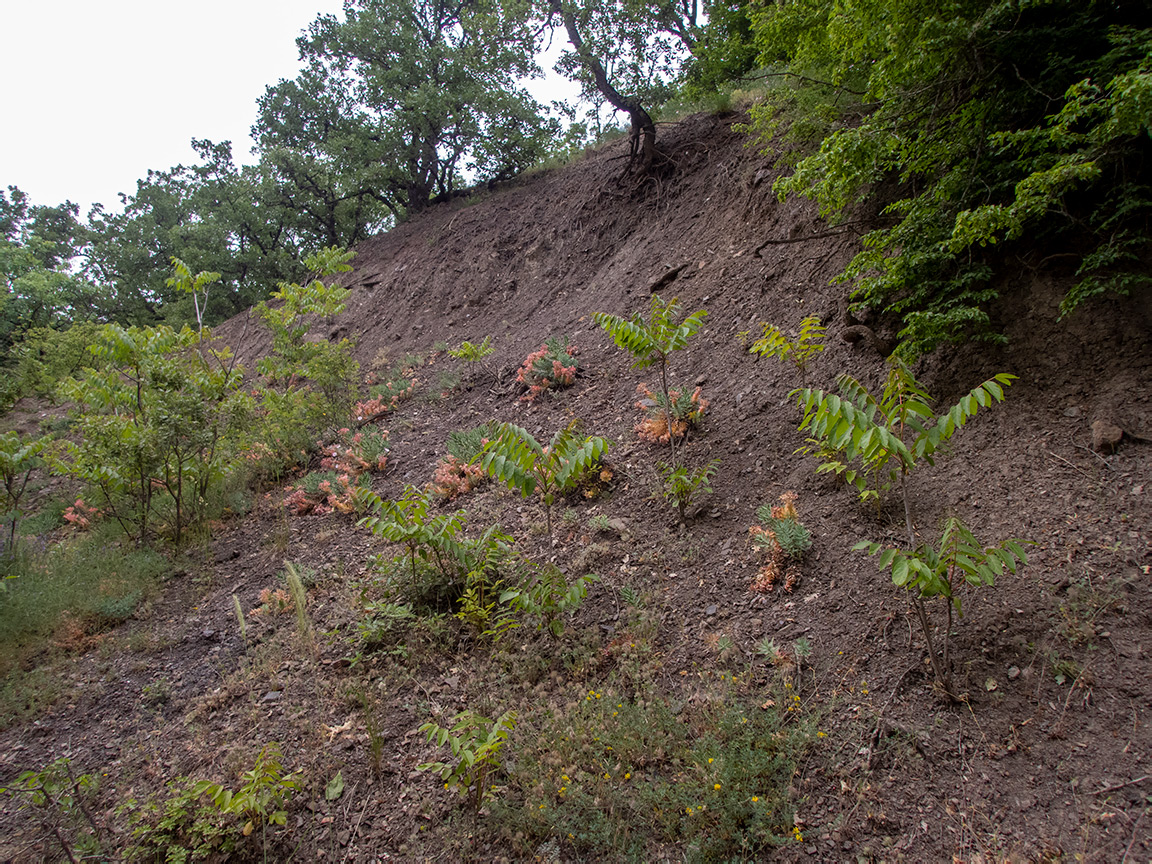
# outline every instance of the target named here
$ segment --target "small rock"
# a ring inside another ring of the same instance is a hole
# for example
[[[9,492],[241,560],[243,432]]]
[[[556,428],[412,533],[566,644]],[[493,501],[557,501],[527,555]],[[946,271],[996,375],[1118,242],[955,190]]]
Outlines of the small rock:
[[[268,703],[279,702],[282,696],[282,691],[273,690],[266,693],[261,701]]]
[[[1109,421],[1102,419],[1097,419],[1091,424],[1092,444],[1092,449],[1097,452],[1108,453],[1114,452],[1124,434],[1122,429]]]
[[[1015,666],[1010,666],[1007,672],[1009,680],[1015,680],[1021,674],[1019,668]]]
[[[1081,416],[1081,409],[1075,405],[1071,407],[1067,408],[1062,412],[1065,417],[1075,418]]]
[[[695,386],[703,386],[707,380],[707,376],[702,374],[695,379]]]
[[[706,616],[712,616],[716,614],[718,608],[716,604],[711,604],[706,608],[705,613]]]

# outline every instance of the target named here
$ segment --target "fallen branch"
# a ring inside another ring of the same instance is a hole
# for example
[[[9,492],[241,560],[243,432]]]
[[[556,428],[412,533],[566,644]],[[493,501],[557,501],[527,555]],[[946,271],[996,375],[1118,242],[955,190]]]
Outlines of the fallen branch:
[[[1101,795],[1113,792],[1135,785],[1139,784],[1147,780],[1152,779],[1152,774],[1147,774],[1136,779],[1122,783],[1109,786],[1103,788],[1094,793],[1096,795]]]

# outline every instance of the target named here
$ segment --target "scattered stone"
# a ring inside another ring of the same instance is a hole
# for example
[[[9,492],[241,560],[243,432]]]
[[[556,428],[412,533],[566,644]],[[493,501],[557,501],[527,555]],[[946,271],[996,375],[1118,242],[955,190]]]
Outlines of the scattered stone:
[[[1081,416],[1081,409],[1075,405],[1064,410],[1063,414],[1065,417],[1074,418]]]
[[[712,604],[707,607],[705,611],[705,615],[710,617],[716,614],[718,608],[716,604]]]
[[[1124,433],[1122,429],[1109,421],[1102,419],[1096,419],[1091,426],[1092,442],[1091,446],[1094,451],[1102,453],[1113,453],[1123,437]]]
[[[273,690],[266,693],[261,702],[269,703],[278,702],[282,697],[282,691],[277,690]]]
[[[1014,680],[1021,675],[1021,670],[1016,666],[1010,666],[1007,672],[1008,677],[1010,680]]]

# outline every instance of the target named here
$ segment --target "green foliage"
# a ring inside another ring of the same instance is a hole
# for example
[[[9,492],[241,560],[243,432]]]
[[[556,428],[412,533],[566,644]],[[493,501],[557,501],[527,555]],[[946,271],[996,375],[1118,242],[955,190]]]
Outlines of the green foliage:
[[[656,465],[661,478],[663,496],[677,509],[681,525],[685,523],[687,509],[699,494],[713,492],[709,481],[716,471],[720,460],[713,460],[704,465],[689,470],[685,465],[672,466],[660,461]]]
[[[142,599],[154,590],[160,579],[171,570],[171,564],[162,555],[148,548],[123,548],[110,542],[107,531],[97,531],[70,542],[59,544],[43,552],[27,548],[17,562],[20,579],[14,580],[0,607],[0,643],[10,652],[18,645],[51,636],[54,630],[64,630],[70,621],[95,631],[130,618]]]
[[[948,520],[939,550],[916,542],[905,477],[923,464],[933,464],[936,452],[981,409],[1003,400],[1004,390],[1016,377],[1003,372],[980,384],[939,416],[932,411],[928,394],[900,360],[894,358],[882,395],[878,401],[859,382],[845,375],[838,378],[840,396],[817,390],[794,391],[805,414],[799,430],[810,432],[810,448],[834,455],[816,470],[835,472],[856,488],[862,498],[878,498],[879,492],[899,481],[909,545],[903,550],[887,549],[880,559],[882,569],[891,567],[895,584],[918,588],[915,606],[938,686],[952,699],[947,627],[944,634],[943,655],[937,653],[924,600],[937,596],[948,598],[949,624],[951,620],[956,568],[973,585],[990,585],[992,574],[1015,569],[1014,555],[1023,563],[1023,554],[1016,540],[998,550],[982,548],[958,519]],[[878,553],[881,545],[864,542],[855,547]]]
[[[263,832],[269,824],[285,826],[287,816],[285,807],[299,787],[298,772],[286,774],[282,771],[282,754],[278,742],[270,742],[262,748],[252,769],[243,772],[239,789],[235,792],[218,784],[202,781],[196,787],[199,792],[207,797],[219,811],[240,816],[248,821],[243,830],[245,835],[251,832],[253,823],[257,823]]]
[[[165,281],[168,287],[190,295],[193,301],[197,326],[202,332],[204,328],[204,316],[206,312],[208,303],[208,295],[212,284],[221,280],[221,274],[217,272],[202,271],[193,275],[188,265],[174,255],[170,260],[176,274]]]
[[[376,226],[385,218],[399,218],[422,211],[437,197],[454,193],[466,165],[473,183],[508,178],[534,161],[557,130],[518,81],[531,75],[534,34],[519,6],[495,3],[443,4],[422,0],[356,0],[345,5],[342,15],[319,15],[297,42],[306,69],[294,80],[271,85],[259,102],[260,112],[255,131],[262,163],[271,171],[282,195],[322,224]]]
[[[95,205],[81,231],[83,275],[101,287],[97,307],[102,319],[126,325],[154,325],[162,321],[177,329],[186,323],[212,325],[241,312],[267,298],[268,286],[304,277],[301,258],[327,244],[350,245],[361,238],[342,221],[322,225],[325,214],[306,210],[281,194],[273,169],[267,164],[236,166],[230,143],[192,139],[198,161],[164,170],[151,170],[137,184],[133,193],[124,196],[118,210]],[[169,283],[172,257],[208,272],[219,272],[222,276],[197,309],[197,297]]]
[[[751,28],[752,9],[748,5],[730,1],[707,3],[708,20],[695,44],[691,47],[692,55],[685,63],[683,70],[684,89],[692,96],[703,96],[720,91],[726,83],[745,76],[756,68],[759,51],[753,43]]]
[[[669,355],[685,348],[689,340],[703,325],[707,312],[700,310],[687,316],[679,325],[675,323],[679,310],[678,297],[666,302],[659,294],[652,294],[649,318],[645,320],[637,311],[630,320],[606,313],[594,313],[593,320],[609,334],[617,346],[627,351],[635,358],[632,368],[639,369],[658,366],[661,376],[661,388],[664,399],[666,429],[670,430],[674,427],[668,410],[673,401],[669,391],[668,374]],[[674,467],[678,463],[674,434],[668,437]]]
[[[1015,573],[1018,566],[1028,563],[1020,540],[1007,540],[994,547],[983,547],[968,528],[956,517],[948,517],[938,545],[922,544],[911,550],[888,547],[869,541],[860,541],[852,548],[879,556],[878,565],[881,570],[890,569],[895,586],[915,590],[922,599],[942,598],[962,614],[960,597],[956,590],[961,583],[976,588],[992,586],[996,577],[1006,572]]]
[[[934,453],[982,409],[1003,400],[1005,389],[1017,376],[1001,373],[979,385],[954,405],[938,416],[932,411],[930,397],[902,362],[893,359],[882,394],[877,401],[860,382],[844,374],[838,380],[839,395],[811,389],[794,391],[804,414],[799,430],[809,434],[810,448],[837,455],[819,466],[817,473],[834,472],[855,487],[863,499],[873,498],[922,463],[934,464]]]
[[[99,339],[100,325],[90,321],[82,321],[64,329],[46,327],[32,328],[23,332],[21,340],[13,345],[9,353],[11,367],[5,370],[5,381],[0,384],[0,406],[12,405],[23,396],[34,395],[55,401],[57,387],[61,381],[78,374],[82,369],[96,367],[101,362],[87,348]]]
[[[265,859],[268,851],[266,832],[268,824],[285,826],[287,818],[286,806],[300,786],[298,773],[283,774],[279,744],[272,742],[263,747],[256,759],[254,767],[241,775],[241,785],[235,792],[220,784],[184,778],[168,783],[169,797],[161,803],[151,801],[143,806],[130,799],[120,810],[131,813],[133,845],[127,849],[127,860],[159,860],[173,862],[203,861],[236,851],[244,838],[252,834],[258,825]]]
[[[471,363],[479,363],[491,355],[494,351],[492,344],[492,337],[488,334],[478,345],[464,340],[457,349],[448,348],[447,351],[450,356]]]
[[[460,597],[457,618],[469,625],[481,636],[497,642],[510,630],[518,626],[514,616],[514,608],[509,605],[502,589],[505,583],[504,576],[516,570],[518,562],[511,548],[512,538],[502,532],[498,525],[491,525],[475,540],[463,542],[458,549],[457,561],[465,572],[464,589]]]
[[[235,453],[237,437],[249,410],[246,398],[241,392],[242,375],[227,349],[214,350],[205,343],[210,334],[167,328],[127,328],[106,324],[90,350],[102,360],[100,366],[62,384],[60,392],[75,404],[77,440],[63,440],[50,458],[53,469],[86,483],[96,504],[116,520],[128,536],[143,543],[152,539],[154,515],[163,520],[172,538],[180,544],[186,527],[205,518],[210,489],[220,488]]]
[[[411,604],[396,603],[385,601],[366,602],[363,607],[364,616],[357,624],[358,633],[362,644],[369,650],[395,645],[416,617]]]
[[[369,529],[375,535],[389,542],[407,546],[412,579],[418,578],[417,558],[447,574],[454,570],[453,559],[459,558],[461,543],[460,539],[466,520],[466,513],[462,509],[451,513],[430,513],[432,500],[429,494],[409,484],[405,486],[401,497],[393,501],[384,501],[375,492],[366,489],[359,492],[357,498],[370,515],[361,519],[358,525]]]
[[[753,533],[752,538],[754,546],[768,549],[772,543],[778,545],[784,554],[795,559],[801,558],[812,547],[811,534],[800,521],[793,507],[789,515],[777,515],[772,507],[765,505],[757,509],[756,514],[765,533]]]
[[[890,569],[894,585],[917,592],[916,607],[938,684],[948,696],[953,697],[951,675],[950,640],[953,608],[961,613],[961,599],[957,589],[965,584],[973,588],[991,587],[996,577],[1006,572],[1015,573],[1018,567],[1027,563],[1021,540],[1007,540],[994,547],[984,547],[957,517],[948,517],[938,546],[922,543],[913,548],[895,548],[868,541],[860,541],[852,548],[879,556],[878,564],[881,570]],[[942,658],[937,656],[924,601],[939,598],[947,603],[948,625],[943,632]]]
[[[465,430],[455,430],[449,433],[447,444],[447,449],[449,454],[464,462],[472,462],[480,456],[483,451],[486,439],[490,439],[496,436],[499,425],[493,420],[475,427]]]
[[[539,619],[538,629],[545,629],[557,640],[563,633],[564,624],[562,616],[574,614],[585,598],[590,584],[600,579],[597,574],[587,574],[579,577],[569,584],[560,569],[546,564],[522,587],[504,591],[499,598],[501,603],[507,602],[514,608]]]
[[[595,436],[580,437],[578,421],[573,421],[569,426],[556,432],[547,446],[542,446],[527,430],[509,423],[499,424],[495,435],[485,446],[481,467],[503,484],[527,497],[538,491],[544,507],[549,539],[552,535],[551,509],[557,494],[576,488],[581,478],[595,467],[612,442]]]
[[[579,350],[577,346],[570,344],[566,336],[548,338],[544,345],[527,357],[517,373],[517,381],[528,387],[528,392],[520,399],[531,402],[547,390],[564,388],[573,385],[580,363],[575,357]]]
[[[593,320],[611,336],[616,345],[632,354],[635,359],[632,368],[641,369],[653,366],[666,367],[670,353],[686,347],[689,339],[700,329],[707,314],[706,310],[700,310],[688,316],[679,324],[674,323],[679,311],[678,297],[666,302],[659,294],[653,294],[650,312],[647,322],[638,312],[629,320],[607,313],[594,313]]]
[[[311,621],[307,612],[307,592],[304,582],[304,575],[299,567],[292,562],[284,561],[284,577],[293,601],[296,614],[298,631],[303,641],[309,645],[313,645],[313,633]]]
[[[101,299],[98,288],[73,272],[70,263],[79,250],[76,236],[81,230],[77,220],[78,206],[68,202],[55,208],[31,205],[25,194],[15,187],[9,187],[8,191],[0,190],[0,362],[6,359],[15,344],[19,343],[30,329],[64,328],[77,321],[90,320],[97,317]]]
[[[259,304],[257,312],[272,333],[272,351],[258,362],[257,369],[265,378],[265,386],[261,394],[264,412],[263,427],[258,438],[261,444],[274,443],[274,449],[260,456],[290,463],[307,452],[320,432],[340,427],[350,415],[355,396],[354,383],[359,366],[350,356],[351,344],[346,338],[335,343],[307,338],[313,323],[329,319],[343,311],[348,291],[334,282],[326,284],[322,278],[351,270],[348,262],[355,254],[330,246],[307,258],[305,264],[318,277],[303,285],[282,282],[272,296],[278,305]],[[284,464],[273,464],[273,471],[283,470]]]
[[[494,721],[467,709],[455,716],[450,730],[430,721],[422,725],[419,730],[426,734],[428,742],[434,742],[440,747],[450,745],[453,759],[449,762],[427,762],[417,766],[419,771],[433,771],[439,774],[447,789],[455,789],[462,795],[472,792],[474,809],[478,813],[489,793],[491,774],[500,768],[499,759],[504,745],[516,724],[516,713],[508,710]]]
[[[908,358],[946,342],[972,338],[999,340],[987,312],[997,293],[992,280],[1001,261],[1037,249],[1075,250],[1082,255],[1077,283],[1062,302],[1065,315],[1086,299],[1108,291],[1127,294],[1152,284],[1141,263],[1150,248],[1145,224],[1152,205],[1148,168],[1152,50],[1147,14],[1138,6],[1068,0],[1026,4],[994,0],[933,6],[907,2],[886,6],[882,15],[871,5],[807,0],[763,5],[753,11],[753,28],[763,64],[773,64],[789,82],[757,113],[756,124],[767,147],[778,130],[782,111],[802,97],[809,101],[801,134],[813,147],[775,187],[780,195],[800,194],[818,201],[822,215],[840,221],[883,180],[899,180],[901,192],[885,209],[886,224],[867,233],[862,250],[840,276],[855,283],[857,301],[892,312],[904,321],[897,353]]]
[[[38,771],[27,770],[20,773],[11,787],[0,787],[0,795],[6,794],[17,803],[17,810],[35,809],[43,831],[61,845],[68,860],[76,860],[74,852],[87,856],[98,857],[102,851],[101,830],[85,802],[94,795],[97,785],[96,778],[91,774],[73,775],[70,758],[60,757]]]
[[[739,685],[713,685],[707,679],[698,685],[708,695],[685,703],[611,684],[575,695],[568,704],[550,705],[523,722],[531,734],[515,734],[516,757],[508,784],[513,793],[492,805],[493,814],[524,838],[522,855],[529,855],[546,837],[562,837],[580,860],[651,861],[654,847],[675,847],[685,861],[759,861],[773,858],[773,850],[801,839],[793,824],[792,777],[815,732],[783,688],[775,689],[767,706],[763,690],[742,691]]]
[[[0,549],[0,591],[4,590],[4,579],[11,575],[8,571],[8,561],[15,553],[17,526],[23,514],[20,508],[20,502],[26,490],[32,471],[44,464],[40,456],[44,449],[44,442],[39,439],[25,439],[16,430],[0,434],[0,506],[0,526],[7,523],[9,527],[6,543]]]
[[[824,350],[825,327],[821,326],[819,316],[810,316],[802,319],[799,333],[794,340],[790,340],[782,331],[767,323],[763,323],[763,333],[760,339],[756,340],[749,349],[750,353],[766,358],[771,357],[792,362],[803,379],[806,375],[808,362]]]
[[[514,577],[518,562],[511,548],[512,538],[495,525],[491,525],[475,538],[464,537],[467,514],[462,509],[451,513],[432,513],[433,499],[428,493],[409,485],[398,500],[385,502],[373,492],[365,490],[357,496],[369,515],[359,522],[381,538],[408,547],[405,558],[390,562],[382,558],[378,560],[377,568],[390,574],[390,583],[419,605],[435,608],[456,604],[459,618],[474,627],[480,634],[496,638],[513,624],[498,600],[503,581]],[[407,570],[407,586],[402,586],[397,578],[398,565]]]

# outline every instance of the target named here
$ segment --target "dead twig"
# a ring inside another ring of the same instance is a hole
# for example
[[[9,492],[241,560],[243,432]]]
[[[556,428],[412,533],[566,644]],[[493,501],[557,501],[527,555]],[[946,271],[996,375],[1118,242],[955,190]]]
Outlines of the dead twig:
[[[1147,811],[1145,807],[1141,812],[1134,825],[1132,838],[1126,849],[1125,853],[1120,864],[1125,864],[1128,860],[1133,847],[1137,838],[1139,825],[1143,817]]]
[[[1074,439],[1070,437],[1069,442],[1075,447],[1089,453],[1097,459],[1111,471],[1116,472],[1118,469],[1097,452],[1089,447],[1077,443]]]
[[[1096,795],[1101,795],[1113,792],[1135,785],[1137,785],[1152,778],[1152,774],[1147,774],[1130,781],[1105,787],[1094,793]]]
[[[1069,460],[1049,450],[1045,450],[1044,452],[1056,459],[1062,462],[1076,471],[1080,473],[1089,479],[1095,481],[1096,478]]]

